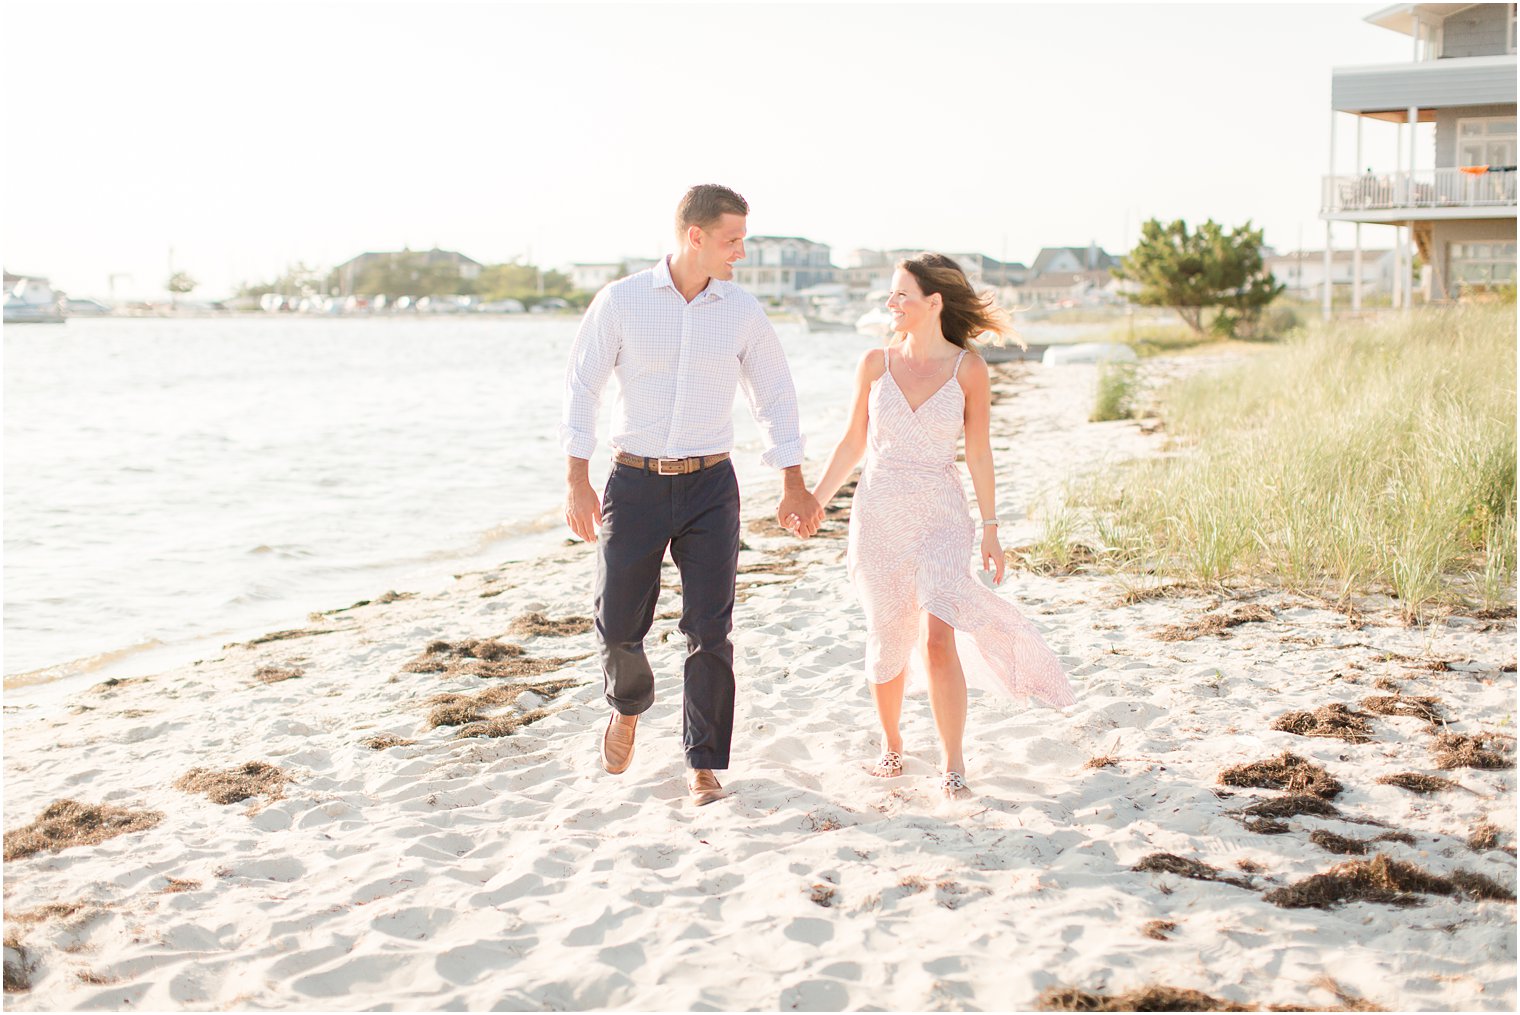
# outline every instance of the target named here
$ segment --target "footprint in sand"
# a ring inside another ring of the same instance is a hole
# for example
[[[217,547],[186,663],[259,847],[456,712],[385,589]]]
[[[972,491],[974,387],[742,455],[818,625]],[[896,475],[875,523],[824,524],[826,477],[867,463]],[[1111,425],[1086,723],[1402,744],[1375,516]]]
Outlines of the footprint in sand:
[[[831,980],[808,980],[782,990],[777,1003],[778,1010],[822,1011],[843,1011],[849,1003],[848,989],[842,984]]]
[[[815,946],[822,945],[833,939],[835,933],[833,924],[826,920],[808,917],[800,917],[791,921],[783,931],[784,936],[792,940]]]
[[[406,940],[420,940],[433,938],[455,921],[456,915],[452,911],[435,907],[408,907],[395,912],[377,916],[370,922],[370,927],[380,933]]]

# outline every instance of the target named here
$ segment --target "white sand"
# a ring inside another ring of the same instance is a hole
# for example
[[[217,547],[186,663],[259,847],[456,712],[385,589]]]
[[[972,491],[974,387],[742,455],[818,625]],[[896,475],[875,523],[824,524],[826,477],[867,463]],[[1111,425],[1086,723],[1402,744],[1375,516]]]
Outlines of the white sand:
[[[1277,908],[1261,894],[1345,861],[1308,841],[1312,829],[1366,838],[1384,829],[1332,819],[1291,817],[1286,835],[1250,833],[1233,814],[1276,791],[1218,786],[1219,770],[1289,750],[1322,764],[1346,785],[1341,811],[1415,834],[1417,845],[1379,844],[1391,856],[1445,874],[1462,867],[1515,886],[1514,855],[1465,845],[1471,826],[1487,819],[1514,845],[1515,771],[1436,771],[1424,722],[1374,717],[1374,741],[1360,745],[1270,731],[1281,712],[1365,698],[1380,675],[1441,700],[1455,731],[1514,731],[1514,621],[1402,626],[1386,604],[1367,603],[1360,630],[1324,606],[1274,592],[1256,598],[1276,619],[1191,641],[1161,642],[1154,632],[1220,605],[1219,597],[1193,596],[1119,605],[1119,588],[1104,578],[1015,576],[1006,586],[1069,666],[1079,703],[1064,713],[973,697],[967,751],[974,801],[945,806],[933,795],[937,750],[926,700],[908,701],[906,776],[883,783],[864,774],[877,745],[873,711],[861,671],[862,617],[845,583],[842,538],[796,543],[747,532],[742,564],[800,560],[801,577],[742,575],[735,639],[740,688],[730,798],[699,810],[686,803],[679,740],[681,639],[672,620],[658,620],[648,642],[660,697],[641,723],[634,766],[621,778],[601,772],[596,749],[606,712],[594,655],[560,672],[585,681],[548,705],[568,707],[506,738],[461,740],[424,724],[430,694],[480,689],[490,681],[401,672],[430,640],[500,637],[521,613],[588,614],[593,561],[588,547],[461,578],[446,590],[330,615],[312,626],[332,633],[233,649],[193,666],[74,697],[71,711],[19,723],[4,745],[5,828],[17,829],[58,798],[163,811],[155,829],[5,863],[6,930],[20,938],[33,989],[5,997],[14,1010],[237,1008],[1027,1009],[1051,985],[1114,992],[1158,982],[1248,1003],[1333,1005],[1323,978],[1389,1009],[1514,1009],[1515,905],[1430,896],[1416,909],[1361,902],[1329,910]],[[994,410],[1002,515],[1013,518],[1070,474],[1162,446],[1132,423],[1089,424],[1091,368],[1033,371]],[[171,786],[190,767],[225,768],[251,759],[274,762],[293,778],[283,799],[220,806]],[[1130,870],[1155,851],[1201,860],[1242,878],[1241,861],[1260,865],[1247,888]],[[1401,770],[1449,775],[1463,788],[1424,797],[1374,780]],[[594,653],[588,634],[522,641],[533,656]],[[260,665],[301,665],[304,677],[265,686],[251,678]],[[82,903],[72,915],[17,921],[47,903]],[[383,732],[417,744],[370,751],[359,740]],[[1151,919],[1177,923],[1169,941],[1141,933]],[[1005,530],[1010,547],[1037,533],[1028,520]],[[745,517],[765,517],[773,505],[755,497]],[[1097,754],[1119,758],[1111,768],[1083,768]],[[165,894],[169,877],[200,884]],[[812,435],[820,455],[836,435]]]

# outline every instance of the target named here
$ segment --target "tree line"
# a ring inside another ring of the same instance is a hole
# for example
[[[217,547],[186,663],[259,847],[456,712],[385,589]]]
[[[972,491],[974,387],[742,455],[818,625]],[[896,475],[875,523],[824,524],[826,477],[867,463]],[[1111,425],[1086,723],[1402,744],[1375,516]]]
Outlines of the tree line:
[[[446,263],[429,263],[425,251],[396,253],[366,265],[355,279],[351,291],[367,296],[385,296],[388,303],[404,296],[414,298],[456,295],[477,296],[483,303],[512,299],[529,306],[552,297],[561,299],[578,308],[586,305],[595,294],[574,290],[569,276],[556,270],[515,262],[484,266],[476,278],[463,277],[457,265]],[[237,296],[256,299],[268,293],[292,298],[338,295],[340,288],[338,269],[325,269],[297,262],[276,280],[242,285]]]

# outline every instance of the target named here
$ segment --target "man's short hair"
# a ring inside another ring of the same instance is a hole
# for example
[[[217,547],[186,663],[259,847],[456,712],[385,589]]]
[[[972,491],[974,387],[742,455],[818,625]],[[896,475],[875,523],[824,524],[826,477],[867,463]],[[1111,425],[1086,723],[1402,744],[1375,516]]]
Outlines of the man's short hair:
[[[697,226],[705,230],[715,225],[724,214],[749,215],[749,206],[743,197],[730,188],[715,184],[702,184],[691,187],[682,198],[678,207],[676,221],[678,234],[683,235],[690,226]]]

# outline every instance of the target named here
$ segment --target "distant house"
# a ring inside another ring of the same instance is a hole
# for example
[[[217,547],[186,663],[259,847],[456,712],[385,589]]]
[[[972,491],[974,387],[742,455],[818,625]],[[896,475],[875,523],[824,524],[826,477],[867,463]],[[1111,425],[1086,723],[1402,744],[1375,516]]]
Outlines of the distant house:
[[[1029,269],[1029,274],[1036,277],[1049,273],[1066,273],[1105,270],[1118,265],[1118,260],[1094,244],[1084,247],[1050,247],[1042,248]]]
[[[846,267],[841,270],[841,279],[851,291],[861,292],[888,289],[897,261],[924,253],[920,248],[903,248],[888,250],[862,249],[853,250],[846,258]],[[974,287],[1001,287],[1021,283],[1030,271],[1023,263],[1001,261],[979,253],[946,252],[963,270]]]
[[[420,258],[421,264],[431,269],[446,265],[456,268],[461,279],[472,280],[478,277],[483,268],[480,263],[458,252],[434,248],[427,251],[365,252],[339,265],[335,270],[339,295],[345,296],[358,294],[357,282],[369,268],[377,264]]]
[[[1330,283],[1341,292],[1349,293],[1356,280],[1356,271],[1360,271],[1363,292],[1391,293],[1395,256],[1392,249],[1363,250],[1359,259],[1352,250],[1332,251]],[[1264,266],[1284,288],[1288,295],[1309,299],[1322,298],[1324,294],[1324,251],[1314,250],[1271,254],[1263,259]]]
[[[1045,306],[1065,304],[1103,302],[1115,298],[1109,288],[1113,276],[1106,270],[1085,271],[1048,271],[1029,277],[1023,284],[1004,288],[1001,295],[1008,301],[1019,306]]]
[[[1406,63],[1334,68],[1331,81],[1331,158],[1329,175],[1324,176],[1320,217],[1326,222],[1326,257],[1331,256],[1333,223],[1356,223],[1353,257],[1361,258],[1362,224],[1392,225],[1396,230],[1393,288],[1395,306],[1411,306],[1414,288],[1413,257],[1416,249],[1428,268],[1426,298],[1438,301],[1459,298],[1467,289],[1514,283],[1516,276],[1516,4],[1396,4],[1367,16],[1367,23],[1411,37],[1411,60]],[[1398,165],[1368,167],[1362,159],[1362,129],[1368,123],[1387,123],[1386,132],[1406,127],[1412,134],[1418,124],[1434,123],[1433,147],[1406,143],[1401,129]],[[1336,169],[1335,128],[1342,112],[1356,117],[1356,154],[1352,175]],[[1353,307],[1360,304],[1361,286],[1353,286]]]
[[[563,270],[570,279],[572,289],[583,292],[597,292],[608,283],[654,266],[658,258],[629,257],[617,262],[575,263],[568,266]]]
[[[764,298],[787,298],[816,285],[835,282],[841,271],[831,263],[831,247],[800,237],[766,236],[750,236],[745,239],[746,257],[735,266],[735,281],[756,296]]]
[[[572,289],[583,292],[596,292],[610,282],[627,274],[622,261],[618,262],[576,263],[568,266],[567,271]]]

